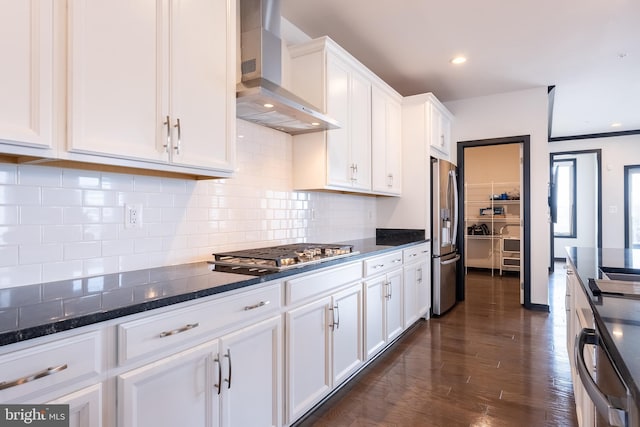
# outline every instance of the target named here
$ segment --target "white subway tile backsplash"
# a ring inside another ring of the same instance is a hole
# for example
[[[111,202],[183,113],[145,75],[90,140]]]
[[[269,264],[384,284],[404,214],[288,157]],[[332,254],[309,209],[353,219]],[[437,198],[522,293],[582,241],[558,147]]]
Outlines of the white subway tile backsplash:
[[[64,244],[64,260],[77,260],[88,259],[98,257],[102,255],[101,250],[102,245],[100,241],[85,241],[83,242],[73,242]]]
[[[21,185],[30,185],[44,187],[60,187],[62,179],[61,169],[53,167],[45,167],[30,165],[21,165],[18,169],[18,183]]]
[[[81,206],[83,198],[82,190],[70,188],[42,188],[42,205],[49,206],[59,206],[63,207],[74,206]]]
[[[0,267],[4,267],[13,265],[18,264],[18,252],[19,246],[15,245],[10,246],[0,246]]]
[[[19,216],[18,214],[19,210],[18,206],[0,206],[0,224],[5,225],[13,225],[18,224],[18,220]]]
[[[42,227],[42,243],[58,243],[78,241],[83,240],[83,225],[52,225]]]
[[[53,207],[31,206],[27,205],[20,207],[19,217],[20,219],[19,223],[27,225],[34,224],[58,225],[62,224],[62,207]]]
[[[272,245],[298,241],[341,241],[375,235],[375,218],[368,214],[375,211],[375,198],[328,193],[292,191],[291,136],[239,120],[238,125],[239,142],[237,148],[237,171],[232,179],[191,180],[30,165],[0,164],[0,287],[15,286],[211,259],[211,252]],[[124,228],[124,204],[140,204],[143,208],[143,227],[139,228]]]
[[[7,226],[0,226],[0,245],[20,245],[37,244],[41,242],[41,227],[37,225],[11,225]]]
[[[101,173],[96,171],[81,170],[73,169],[62,169],[62,186],[68,188],[76,188],[89,189],[94,188],[96,189],[101,188]]]
[[[37,244],[21,245],[19,251],[19,264],[36,264],[54,262],[58,262],[63,260],[63,245],[60,243],[53,243],[49,244]]]
[[[17,184],[18,169],[17,165],[11,164],[6,164],[2,163],[4,164],[0,164],[0,184]]]
[[[8,185],[0,185],[0,205],[39,205],[41,201],[41,194],[40,187],[30,186]]]

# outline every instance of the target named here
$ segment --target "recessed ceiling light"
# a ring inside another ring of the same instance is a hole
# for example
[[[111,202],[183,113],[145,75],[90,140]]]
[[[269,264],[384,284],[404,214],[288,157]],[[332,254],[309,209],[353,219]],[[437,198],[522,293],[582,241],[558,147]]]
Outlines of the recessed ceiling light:
[[[465,63],[467,60],[467,58],[463,56],[457,56],[452,59],[449,61],[453,64],[457,65]]]
[[[273,108],[274,106],[275,105],[268,103],[266,103],[262,105],[266,108]]]
[[[613,124],[612,122],[611,127],[618,127],[622,126],[622,123],[616,122],[614,123]]]
[[[311,125],[314,126],[318,126],[321,124],[318,122],[312,122]]]
[[[627,57],[627,53],[623,52],[619,53],[618,53],[617,57],[620,59],[623,59]]]

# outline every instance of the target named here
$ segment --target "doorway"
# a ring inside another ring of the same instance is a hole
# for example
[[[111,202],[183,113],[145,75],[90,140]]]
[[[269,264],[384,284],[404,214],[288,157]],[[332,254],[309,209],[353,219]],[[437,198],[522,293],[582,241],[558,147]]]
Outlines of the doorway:
[[[464,255],[471,248],[467,247],[468,241],[466,234],[470,231],[465,226],[472,214],[485,214],[484,210],[490,208],[489,214],[500,217],[494,219],[493,228],[484,231],[490,240],[496,240],[497,246],[493,249],[496,253],[505,248],[501,246],[504,241],[511,244],[513,250],[514,241],[508,241],[503,237],[517,237],[520,248],[518,252],[518,268],[520,287],[520,303],[527,308],[536,309],[547,309],[531,303],[531,294],[530,249],[531,245],[530,222],[530,141],[529,135],[459,142],[457,145],[460,201],[467,200],[465,192],[470,191],[470,186],[462,184],[467,182],[465,174],[470,173],[465,163],[465,150],[473,150],[480,147],[513,146],[517,147],[519,154],[514,160],[519,171],[519,179],[509,178],[509,183],[517,182],[519,188],[504,188],[496,186],[491,188],[500,190],[496,193],[490,192],[486,195],[487,206],[483,208],[460,202],[459,229],[466,231],[459,236],[458,247],[462,248]],[[458,299],[463,301],[465,293],[465,262],[459,270],[458,285]],[[499,224],[497,220],[505,222],[508,215],[514,220],[512,225]],[[502,266],[504,259],[501,253],[498,257],[499,264],[491,264],[491,271],[495,265]],[[513,214],[517,205],[517,215]],[[495,228],[497,222],[499,226]]]
[[[601,164],[601,149],[586,150],[550,153],[549,201],[551,221],[550,228],[550,239],[551,245],[549,267],[550,271],[554,271],[554,262],[565,260],[565,246],[602,247],[602,200],[601,187],[602,183]]]

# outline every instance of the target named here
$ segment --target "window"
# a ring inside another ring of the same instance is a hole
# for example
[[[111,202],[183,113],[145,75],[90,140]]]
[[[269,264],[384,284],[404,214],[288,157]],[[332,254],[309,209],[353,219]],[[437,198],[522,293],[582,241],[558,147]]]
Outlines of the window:
[[[628,248],[640,248],[640,166],[625,166],[625,246]]]
[[[556,221],[554,223],[554,237],[576,238],[576,158],[572,159],[559,159],[553,161],[553,172],[555,188]]]

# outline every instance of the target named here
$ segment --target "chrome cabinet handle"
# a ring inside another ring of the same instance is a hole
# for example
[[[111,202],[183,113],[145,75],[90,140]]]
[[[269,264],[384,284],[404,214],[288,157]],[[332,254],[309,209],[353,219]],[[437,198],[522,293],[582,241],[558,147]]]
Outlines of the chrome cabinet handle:
[[[219,352],[214,360],[214,361],[218,366],[218,383],[213,385],[218,389],[218,390],[217,394],[220,395],[221,394],[222,386],[222,382],[221,384],[222,378],[222,366],[219,356]]]
[[[392,286],[391,282],[387,282],[389,293],[389,299],[392,299]]]
[[[228,379],[223,380],[228,383],[228,389],[232,388],[231,387],[232,375],[232,364],[231,359],[230,350],[229,347],[227,350],[227,354],[225,354],[225,357],[228,358]]]
[[[584,346],[588,344],[600,346],[600,338],[593,328],[583,328],[576,339],[574,350],[574,358],[580,379],[588,395],[595,405],[597,412],[601,414],[613,426],[625,426],[626,412],[628,411],[626,402],[616,397],[604,394],[599,388],[588,371],[584,357]]]
[[[49,367],[41,371],[35,373],[31,375],[25,376],[12,381],[0,382],[0,390],[4,390],[10,388],[36,380],[59,372],[64,370],[68,368],[68,364],[65,364],[54,367]]]
[[[269,304],[271,302],[269,301],[262,301],[258,303],[253,305],[243,307],[245,311],[252,310],[257,308],[262,307]]]
[[[337,317],[337,320],[334,320],[335,329],[339,329],[340,319],[339,311],[339,307],[337,303],[334,306],[334,317]]]
[[[378,264],[371,267],[374,269],[383,268],[384,266],[384,264]]]
[[[395,259],[391,261],[391,262],[395,264],[395,263],[402,262],[402,259]]]
[[[160,339],[161,338],[171,336],[180,333],[193,329],[199,326],[199,323],[195,323],[191,324],[188,324],[180,328],[179,328],[172,330],[163,332],[159,334]]]
[[[419,255],[416,253],[411,253],[413,254],[409,254],[409,258],[415,257]]]
[[[181,142],[181,125],[180,118],[176,118],[176,123],[174,126],[177,130],[177,142],[174,148],[178,156],[180,154]]]
[[[391,188],[392,186],[393,188],[393,174],[389,174],[387,175],[388,181],[388,182],[387,186]]]
[[[417,281],[420,285],[422,282],[422,275],[423,273],[422,268],[420,268],[417,270],[418,276]]]
[[[167,154],[169,152],[169,148],[171,145],[171,126],[170,117],[168,114],[166,117],[166,121],[162,124],[167,126],[167,136],[166,143],[162,145],[164,149]]]

